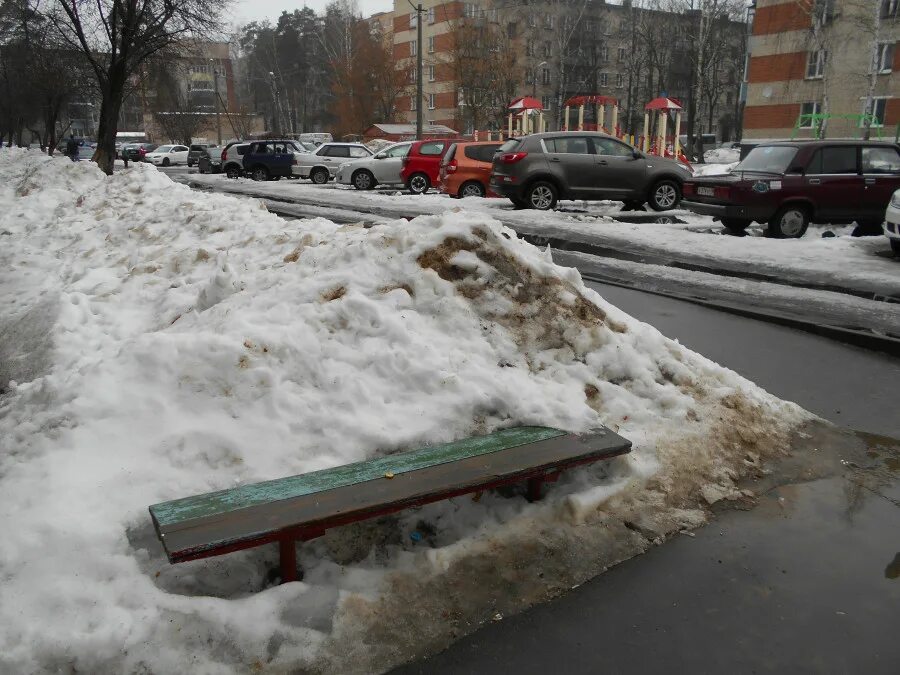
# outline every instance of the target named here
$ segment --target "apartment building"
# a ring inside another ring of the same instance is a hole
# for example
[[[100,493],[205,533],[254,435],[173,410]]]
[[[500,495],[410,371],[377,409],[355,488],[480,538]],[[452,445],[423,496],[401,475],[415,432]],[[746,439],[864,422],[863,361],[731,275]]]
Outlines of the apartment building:
[[[687,99],[691,77],[691,31],[696,29],[700,14],[688,9],[678,13],[645,10],[627,0],[615,5],[598,0],[588,2],[568,0],[476,0],[469,2],[423,0],[423,45],[417,44],[416,14],[407,0],[394,0],[393,50],[396,67],[405,73],[409,86],[397,103],[397,121],[415,122],[416,55],[421,48],[423,57],[424,120],[469,133],[475,128],[501,128],[505,104],[514,97],[527,95],[541,100],[550,129],[561,127],[564,102],[571,96],[597,93],[619,98],[621,125],[635,132],[643,120],[643,104],[660,94]],[[726,28],[726,48],[708,69],[722,82],[710,105],[698,111],[697,117],[705,123],[704,131],[720,131],[727,137],[735,130],[739,103],[738,96],[746,32],[745,24],[733,21]],[[505,72],[471,72],[458,68],[458,59],[478,57],[479,49],[484,61]],[[489,99],[490,114],[473,110],[471,86],[484,89],[483,98]],[[586,122],[594,122],[596,111],[586,110]],[[511,55],[511,59],[498,58],[498,52]]]
[[[851,138],[861,136],[863,124],[861,119],[870,90],[873,95],[871,136],[895,138],[900,117],[900,0],[756,0],[748,65],[746,104],[743,117],[743,136],[748,139],[803,138],[822,133],[831,138]],[[813,114],[829,115],[823,120],[813,118]]]

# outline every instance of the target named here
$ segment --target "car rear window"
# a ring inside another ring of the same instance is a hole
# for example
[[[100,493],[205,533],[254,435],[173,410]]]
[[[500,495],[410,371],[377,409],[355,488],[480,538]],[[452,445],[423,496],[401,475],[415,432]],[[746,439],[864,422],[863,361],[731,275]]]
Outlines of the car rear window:
[[[190,150],[193,151],[200,151],[204,150],[208,146],[202,145],[196,145],[196,144],[190,146]]]
[[[895,147],[879,147],[862,147],[862,165],[863,173],[888,174],[893,174],[900,173],[900,154]]]
[[[499,143],[492,145],[482,145],[468,146],[464,148],[464,153],[467,158],[477,161],[488,163],[492,163],[495,152],[501,147]]]
[[[454,143],[449,146],[441,161],[441,165],[446,165],[454,159],[456,151],[458,146]]]
[[[246,145],[240,145],[236,146],[236,151],[239,156],[245,155],[250,146],[245,144]]]
[[[439,156],[443,153],[444,147],[444,142],[426,142],[421,145],[419,149],[419,154],[425,156]]]
[[[512,152],[516,150],[521,143],[521,139],[510,139],[502,144],[499,149],[499,152],[506,153]]]
[[[746,158],[735,167],[735,171],[761,171],[759,172],[781,174],[785,173],[791,162],[798,152],[798,148],[793,146],[758,146],[750,151]]]
[[[816,151],[806,170],[806,174],[858,174],[857,161],[857,146],[834,146],[821,148]]]

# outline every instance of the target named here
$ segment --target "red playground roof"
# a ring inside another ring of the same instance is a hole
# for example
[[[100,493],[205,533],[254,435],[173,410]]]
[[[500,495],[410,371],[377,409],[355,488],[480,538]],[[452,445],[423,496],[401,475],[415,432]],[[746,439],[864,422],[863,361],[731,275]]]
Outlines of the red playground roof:
[[[568,107],[586,105],[586,104],[615,105],[617,106],[619,102],[616,98],[597,94],[587,95],[574,96],[568,99],[563,106]]]
[[[682,110],[683,108],[681,102],[677,99],[665,97],[659,97],[651,101],[645,106],[645,110]]]
[[[520,97],[513,100],[508,106],[508,110],[542,110],[543,106],[542,102],[532,97]]]

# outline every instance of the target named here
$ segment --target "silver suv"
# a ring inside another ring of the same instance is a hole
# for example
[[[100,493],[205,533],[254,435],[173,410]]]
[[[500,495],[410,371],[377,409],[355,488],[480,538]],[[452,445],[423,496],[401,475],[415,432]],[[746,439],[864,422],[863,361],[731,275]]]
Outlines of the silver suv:
[[[681,200],[683,181],[691,177],[691,170],[676,161],[654,156],[647,156],[616,138],[598,132],[554,132],[531,135],[507,141],[494,156],[490,184],[493,191],[508,198],[518,207],[545,210],[554,208],[558,199],[599,200],[624,201],[628,207],[636,207],[646,202],[656,211],[676,208]]]
[[[307,153],[297,157],[297,162],[292,168],[293,175],[303,178],[310,178],[315,184],[322,184],[327,183],[329,179],[335,175],[339,166],[351,159],[370,157],[373,153],[364,145],[357,143],[325,143],[313,153]]]

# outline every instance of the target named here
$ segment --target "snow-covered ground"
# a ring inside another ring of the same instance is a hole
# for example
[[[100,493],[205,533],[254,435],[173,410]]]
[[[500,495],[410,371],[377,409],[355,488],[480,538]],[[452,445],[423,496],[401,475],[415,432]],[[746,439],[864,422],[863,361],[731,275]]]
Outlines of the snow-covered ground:
[[[323,219],[284,221],[257,201],[189,190],[146,164],[106,177],[92,165],[15,149],[0,151],[0,513],[4,526],[0,565],[0,672],[376,672],[434,649],[488,621],[553,595],[707,518],[706,504],[740,495],[734,481],[787,450],[791,433],[810,416],[621,312],[583,284],[576,270],[555,265],[544,252],[522,241],[482,208],[362,227],[338,225]],[[360,527],[342,528],[303,548],[304,581],[266,589],[263,579],[278,557],[272,546],[175,566],[168,564],[151,528],[147,505],[225,487],[304,472],[522,424],[550,425],[577,432],[606,424],[635,442],[632,454],[603,466],[568,472],[540,504],[497,494],[455,499]],[[409,538],[416,527],[427,532],[425,544]]]
[[[874,294],[900,296],[900,275],[897,261],[892,257],[885,237],[852,237],[853,225],[813,225],[801,239],[782,240],[765,237],[762,226],[753,225],[744,237],[729,236],[720,224],[707,217],[680,210],[660,214],[683,222],[620,222],[622,204],[618,202],[561,202],[558,210],[553,212],[514,210],[508,200],[472,198],[455,200],[437,193],[415,196],[396,190],[357,191],[350,187],[334,185],[316,186],[304,181],[285,181],[258,183],[248,179],[231,180],[219,175],[190,175],[191,183],[225,190],[333,207],[375,212],[385,216],[402,217],[441,213],[451,208],[488,214],[516,229],[519,233],[577,241],[632,254],[646,254],[721,269],[762,274],[791,283],[841,287]],[[726,171],[725,165],[706,165],[710,172]],[[836,236],[822,237],[828,231]]]

